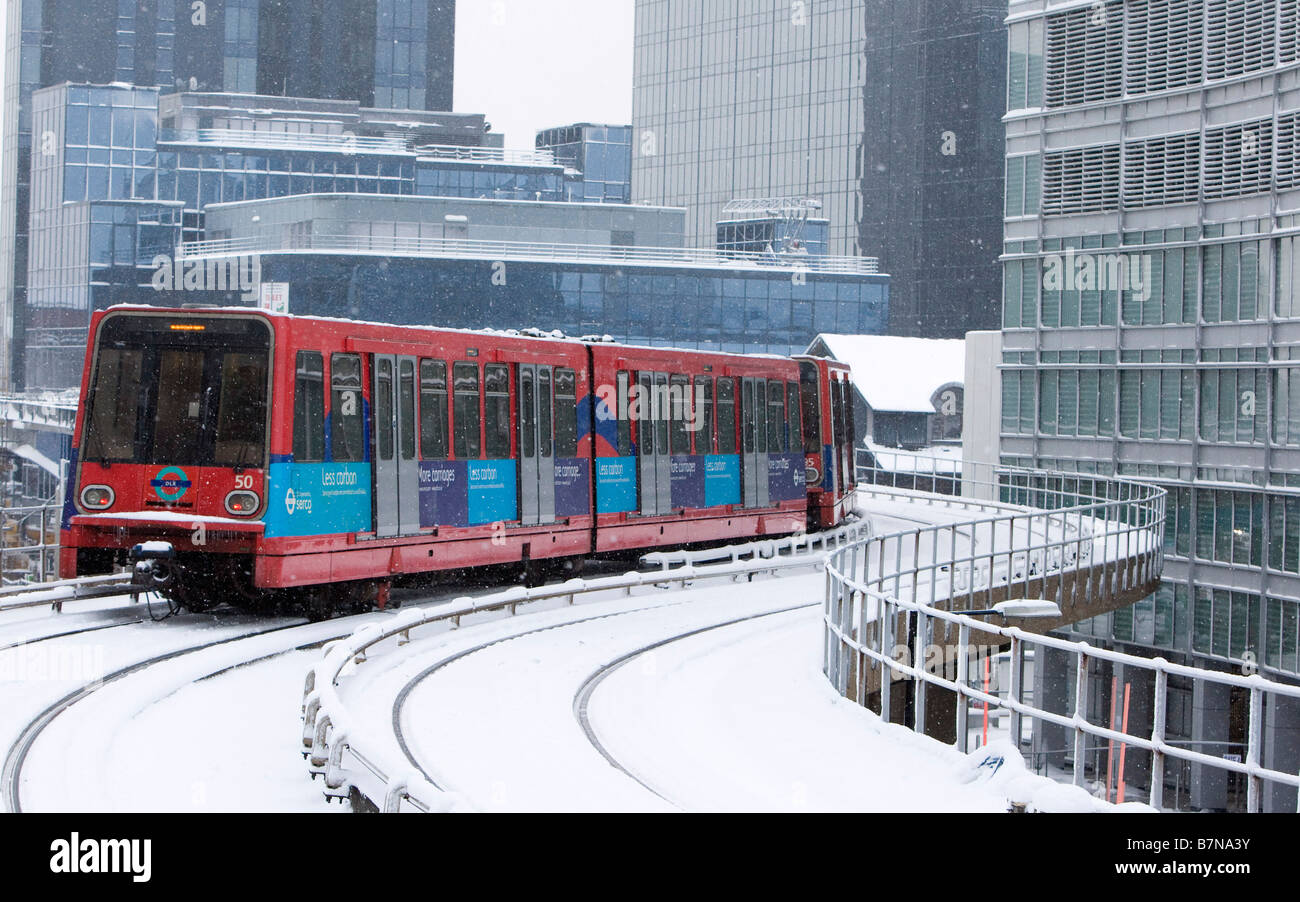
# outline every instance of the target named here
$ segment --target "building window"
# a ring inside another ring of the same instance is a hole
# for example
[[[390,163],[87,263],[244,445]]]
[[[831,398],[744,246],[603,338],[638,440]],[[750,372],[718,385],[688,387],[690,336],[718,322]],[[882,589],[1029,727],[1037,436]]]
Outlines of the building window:
[[[1195,494],[1197,524],[1196,537],[1196,555],[1198,559],[1255,567],[1262,567],[1262,541],[1264,514],[1264,495],[1256,493],[1198,489]]]
[[[1120,370],[1119,418],[1120,434],[1123,438],[1149,440],[1188,440],[1192,438],[1195,422],[1194,371],[1164,370]]]
[[[1201,372],[1200,433],[1202,439],[1211,442],[1263,444],[1266,440],[1267,394],[1267,370],[1205,370]]]

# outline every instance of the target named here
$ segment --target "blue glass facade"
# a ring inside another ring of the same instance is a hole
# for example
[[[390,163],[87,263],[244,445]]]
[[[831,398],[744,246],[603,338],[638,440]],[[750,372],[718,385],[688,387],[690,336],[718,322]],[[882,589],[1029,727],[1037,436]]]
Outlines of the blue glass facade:
[[[818,333],[883,334],[888,320],[888,277],[810,273],[803,284],[795,284],[787,271],[655,267],[651,265],[449,259],[338,255],[262,254],[260,263],[263,281],[287,283],[292,313],[460,328],[554,328],[574,336],[600,334],[631,343],[751,353],[800,354]]]
[[[537,148],[552,150],[560,163],[583,174],[581,181],[576,183],[566,200],[602,203],[631,203],[631,126],[580,124],[538,132],[535,143]]]
[[[0,382],[22,386],[21,350],[26,322],[30,174],[33,142],[31,98],[35,90],[65,82],[103,84],[117,83],[173,90],[350,99],[363,105],[420,110],[450,110],[453,96],[455,0],[177,0],[29,0],[11,4],[5,44],[16,57],[17,81],[5,84],[0,218],[0,318],[12,320],[15,353],[0,361]]]

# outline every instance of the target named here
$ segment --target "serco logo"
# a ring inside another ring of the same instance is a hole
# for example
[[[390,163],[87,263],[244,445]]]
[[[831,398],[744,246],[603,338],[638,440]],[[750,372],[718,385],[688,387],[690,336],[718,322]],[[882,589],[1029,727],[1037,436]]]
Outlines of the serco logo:
[[[292,488],[287,490],[285,498],[285,506],[288,513],[291,517],[295,513],[296,507],[296,496]]]
[[[150,483],[158,497],[165,502],[175,502],[180,500],[193,485],[186,473],[178,467],[167,467],[157,473]]]

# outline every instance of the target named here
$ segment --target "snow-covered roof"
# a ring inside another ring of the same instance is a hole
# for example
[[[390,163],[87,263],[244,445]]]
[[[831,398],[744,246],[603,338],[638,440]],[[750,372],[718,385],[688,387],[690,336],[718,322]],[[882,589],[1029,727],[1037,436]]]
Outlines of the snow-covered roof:
[[[819,352],[819,345],[835,359],[851,366],[853,383],[867,404],[875,411],[931,413],[935,411],[932,399],[938,389],[952,384],[963,385],[965,376],[965,341],[888,336],[819,334],[810,347],[810,353]]]

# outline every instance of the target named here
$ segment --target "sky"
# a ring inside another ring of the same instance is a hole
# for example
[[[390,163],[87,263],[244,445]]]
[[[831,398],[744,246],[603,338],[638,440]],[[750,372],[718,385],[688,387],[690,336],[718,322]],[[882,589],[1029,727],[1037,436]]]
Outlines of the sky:
[[[455,111],[486,114],[495,132],[505,132],[507,147],[531,148],[536,130],[584,121],[631,124],[634,0],[457,0]]]
[[[536,130],[583,121],[629,124],[631,119],[634,0],[457,0],[455,91],[455,111],[486,114],[496,132],[505,132],[508,147],[530,148]],[[3,34],[4,4],[0,4],[0,34]]]

